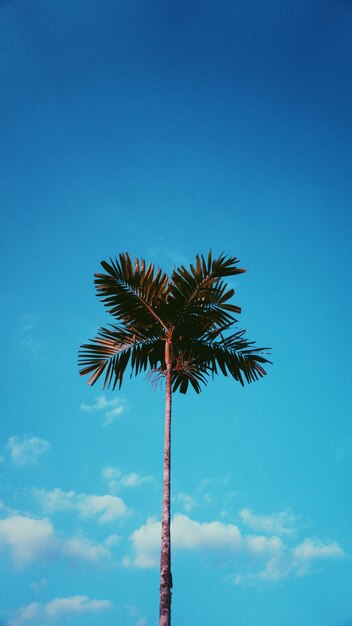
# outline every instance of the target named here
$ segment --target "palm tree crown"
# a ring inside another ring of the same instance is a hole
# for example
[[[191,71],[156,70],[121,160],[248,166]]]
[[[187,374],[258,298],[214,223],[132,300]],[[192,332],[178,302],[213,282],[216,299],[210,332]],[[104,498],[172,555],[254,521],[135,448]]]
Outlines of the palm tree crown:
[[[244,336],[245,331],[230,332],[236,321],[234,314],[240,313],[240,307],[229,303],[235,291],[228,287],[223,279],[246,271],[237,267],[239,260],[235,257],[227,257],[223,254],[214,259],[211,252],[206,257],[197,255],[195,264],[187,268],[183,265],[175,269],[169,278],[160,268],[156,271],[153,264],[146,265],[145,261],[136,259],[134,265],[126,252],[116,258],[101,264],[106,273],[94,274],[97,293],[111,315],[116,319],[116,323],[100,329],[96,338],[81,347],[79,361],[81,375],[91,374],[88,384],[93,385],[100,376],[104,375],[104,388],[121,386],[126,369],[129,364],[132,376],[148,369],[164,375],[168,360],[172,365],[172,391],[187,392],[189,384],[199,393],[208,376],[220,373],[231,376],[243,385],[245,381],[249,383],[265,375],[263,364],[269,361],[262,355],[266,353],[266,348],[256,348]]]

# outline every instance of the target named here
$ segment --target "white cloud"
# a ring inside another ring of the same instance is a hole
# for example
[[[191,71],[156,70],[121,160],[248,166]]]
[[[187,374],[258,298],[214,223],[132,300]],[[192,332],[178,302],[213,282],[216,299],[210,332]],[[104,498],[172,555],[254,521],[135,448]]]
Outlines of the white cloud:
[[[293,549],[293,555],[298,559],[311,561],[317,559],[334,558],[344,556],[344,552],[336,541],[329,543],[320,542],[320,540],[307,538],[300,544]]]
[[[40,610],[40,603],[34,602],[20,610],[17,617],[14,621],[10,622],[9,626],[16,626],[35,619],[38,618]]]
[[[17,465],[23,466],[28,465],[36,465],[40,456],[46,452],[52,447],[49,441],[32,436],[32,437],[23,438],[21,441],[17,435],[9,438],[7,445],[9,451],[13,462]]]
[[[173,519],[171,525],[172,546],[175,551],[182,550],[196,550],[208,555],[213,554],[221,557],[222,562],[227,562],[235,571],[233,578],[235,584],[250,583],[260,580],[276,581],[291,576],[300,576],[310,573],[310,566],[313,561],[340,558],[344,556],[344,552],[337,542],[327,544],[320,541],[307,539],[293,549],[277,535],[268,536],[261,534],[252,534],[244,535],[236,525],[223,523],[219,521],[205,522],[200,522],[193,520],[186,515],[176,514]],[[126,556],[122,563],[127,567],[148,568],[156,567],[159,562],[161,523],[154,518],[149,518],[145,524],[131,534],[130,538],[134,554],[133,558]],[[287,530],[286,525],[282,527]]]
[[[344,552],[337,542],[327,543],[317,540],[305,539],[302,543],[293,548],[281,541],[281,548],[279,544],[266,561],[263,568],[253,573],[248,573],[243,576],[239,575],[235,576],[235,583],[239,584],[243,582],[254,582],[258,580],[262,580],[277,581],[288,577],[301,576],[307,575],[311,573],[313,564],[323,560],[332,559],[339,559],[345,556]]]
[[[109,548],[117,545],[120,541],[120,539],[119,535],[115,534],[111,534],[105,539],[104,544],[105,545]]]
[[[53,558],[68,557],[75,559],[93,562],[111,556],[108,543],[100,544],[96,544],[84,537],[65,538],[58,535],[49,519],[39,519],[18,515],[14,515],[0,521],[0,548],[8,548],[15,566],[22,568],[34,562]]]
[[[241,541],[241,534],[239,528],[231,524],[226,524],[216,521],[205,523],[198,522],[191,519],[185,515],[178,514],[174,517],[172,526],[173,538],[173,544],[175,548],[218,549],[239,549]]]
[[[76,510],[82,517],[87,518],[97,517],[99,523],[103,524],[111,522],[119,518],[124,518],[129,514],[129,510],[122,499],[116,496],[108,495],[89,495],[72,491],[65,492],[58,488],[51,491],[41,490],[34,490],[33,492],[36,499],[41,505],[46,513],[50,513]]]
[[[303,576],[309,573],[314,563],[321,560],[340,559],[346,557],[345,553],[339,544],[335,541],[329,543],[325,543],[318,539],[307,538],[303,542],[292,549],[293,561],[299,575]]]
[[[108,523],[118,518],[124,517],[128,514],[128,510],[122,499],[118,497],[110,495],[98,496],[94,495],[88,496],[81,495],[78,499],[78,508],[82,516],[87,517],[91,517],[97,514],[99,523]]]
[[[89,412],[103,412],[104,416],[103,425],[106,426],[111,424],[118,419],[121,415],[127,411],[127,406],[124,398],[120,396],[120,397],[109,400],[107,400],[105,396],[101,395],[102,396],[97,397],[94,403],[90,405],[89,404],[81,403],[80,408],[82,411]]]
[[[143,476],[138,474],[138,473],[133,472],[122,476],[119,483],[122,487],[128,488],[132,488],[151,482],[152,478],[151,476]]]
[[[13,559],[16,564],[21,567],[35,560],[40,560],[53,554],[57,549],[57,543],[54,530],[50,521],[46,519],[35,519],[18,515],[14,515],[0,521],[0,547],[7,546],[10,550]]]
[[[142,526],[131,534],[129,538],[132,542],[135,554],[135,557],[132,559],[128,556],[123,559],[123,564],[127,567],[133,566],[139,568],[152,568],[156,566],[158,562],[157,553],[160,548],[161,528],[161,524],[154,518],[148,518],[146,524]]]
[[[73,491],[65,492],[58,488],[56,488],[51,491],[35,489],[33,490],[33,494],[35,498],[41,505],[45,511],[50,514],[59,511],[68,511],[73,510],[77,507],[75,503],[76,493]]]
[[[76,614],[99,613],[108,610],[112,608],[112,603],[108,600],[92,600],[88,597],[83,595],[78,595],[64,598],[57,598],[45,604],[35,602],[19,610],[15,619],[8,626],[20,626],[28,622],[42,620],[47,620],[54,621],[62,617]]]
[[[107,483],[111,492],[115,494],[118,489],[119,485],[122,474],[121,470],[117,467],[113,466],[110,466],[103,469],[102,473],[102,477]]]
[[[265,560],[258,563],[243,564],[241,573],[235,573],[232,578],[235,585],[247,584],[250,585],[259,581],[267,581],[276,582],[296,573],[293,570],[291,561],[284,545],[282,545],[280,549],[269,554]],[[258,564],[262,568],[258,568]]]
[[[65,598],[57,598],[46,605],[45,609],[48,616],[54,618],[58,617],[64,614],[74,613],[78,614],[83,613],[97,613],[112,608],[112,603],[107,600],[91,600],[86,596],[76,596]]]
[[[240,531],[236,526],[223,524],[217,521],[206,523],[202,523],[195,521],[184,515],[176,514],[171,523],[172,543],[173,549],[221,549],[239,549],[241,542],[241,535]],[[135,553],[135,558],[132,560],[127,558],[123,561],[126,566],[131,565],[142,568],[147,568],[156,566],[158,562],[158,553],[160,549],[161,524],[154,518],[149,518],[145,524],[135,531],[130,537]]]
[[[277,534],[281,536],[284,535],[288,536],[294,534],[295,530],[296,517],[291,512],[286,510],[266,516],[264,515],[256,515],[248,508],[243,508],[239,514],[243,523],[253,530],[265,533],[266,534]]]
[[[143,475],[133,472],[127,474],[123,474],[119,468],[115,466],[109,466],[104,468],[102,472],[102,477],[107,483],[111,492],[114,493],[120,489],[118,488],[134,488],[146,484],[150,483],[152,480],[152,476],[148,475]]]
[[[61,549],[63,554],[78,560],[94,562],[107,558],[111,555],[109,548],[105,545],[101,544],[95,544],[86,538],[75,538],[67,539],[62,545]]]

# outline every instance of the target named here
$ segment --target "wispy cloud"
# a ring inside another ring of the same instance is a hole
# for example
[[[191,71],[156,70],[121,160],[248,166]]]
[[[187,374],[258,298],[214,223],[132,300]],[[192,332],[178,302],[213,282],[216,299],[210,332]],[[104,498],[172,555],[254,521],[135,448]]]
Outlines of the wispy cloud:
[[[66,539],[60,546],[62,555],[72,558],[79,561],[81,560],[94,563],[111,556],[111,553],[109,547],[109,538],[102,544],[97,544],[84,537],[76,537],[74,538]]]
[[[182,492],[180,492],[176,497],[177,501],[181,503],[184,509],[187,513],[191,511],[196,505],[196,500],[189,494]]]
[[[10,507],[6,506],[3,500],[0,500],[0,511],[2,515],[14,515],[18,513],[18,511],[13,509]],[[1,626],[1,622],[0,621],[0,626]]]
[[[48,580],[44,578],[42,578],[38,581],[34,581],[30,583],[30,586],[34,591],[39,593],[40,592],[45,589],[48,585]]]
[[[319,540],[315,541],[307,539],[300,544],[292,548],[278,535],[267,536],[262,534],[244,535],[238,526],[217,521],[201,522],[194,520],[185,515],[176,514],[172,521],[172,544],[174,550],[194,550],[209,555],[215,555],[234,569],[233,580],[235,584],[250,583],[257,581],[276,581],[291,576],[300,576],[309,574],[312,570],[312,565],[321,560],[343,558],[344,552],[337,542],[327,543]],[[123,563],[126,567],[149,568],[158,566],[159,557],[161,525],[155,518],[149,518],[145,524],[131,534],[130,539],[133,546],[134,557],[125,557]]]
[[[49,441],[34,436],[28,437],[24,437],[21,439],[17,435],[9,438],[7,445],[7,448],[10,454],[13,463],[19,466],[36,465],[40,457],[50,449],[51,445]]]
[[[63,537],[56,532],[50,520],[46,519],[37,519],[20,515],[14,515],[0,521],[0,549],[8,548],[15,567],[23,568],[34,562],[58,558],[67,557],[77,560],[95,562],[111,556],[109,545],[109,537],[103,544],[95,544],[84,536],[67,538]]]
[[[97,397],[94,403],[92,404],[81,403],[80,409],[85,412],[102,412],[104,416],[103,423],[104,426],[108,426],[117,420],[121,415],[127,411],[127,407],[126,402],[124,398],[120,396],[111,400],[107,400],[105,396],[101,395],[102,396]]]
[[[101,475],[103,479],[107,482],[109,489],[112,493],[116,493],[119,489],[124,488],[134,488],[146,484],[150,483],[152,480],[152,476],[148,475],[144,475],[133,472],[125,474],[116,466],[109,466],[104,468]]]
[[[197,497],[198,503],[207,506],[213,506],[215,502],[226,509],[229,503],[238,493],[231,488],[232,478],[229,476],[224,476],[222,477],[206,477],[202,479],[197,488]]]
[[[20,325],[19,332],[18,345],[22,348],[33,351],[37,351],[42,347],[37,337],[38,333],[37,334],[38,326],[31,316],[26,315],[21,326]]]
[[[148,622],[147,618],[143,617],[141,618],[139,618],[136,622],[135,621],[133,626],[147,626]]]
[[[87,596],[79,595],[63,598],[59,597],[45,604],[34,602],[19,610],[14,620],[9,623],[9,626],[21,626],[26,623],[42,621],[53,621],[71,615],[94,613],[96,614],[108,610],[112,608],[112,603],[108,600],[92,600]]]
[[[125,612],[127,616],[129,623],[130,623],[134,626],[147,626],[148,624],[148,620],[145,616],[141,616],[141,612],[137,606],[131,605],[126,605],[125,608]]]
[[[255,514],[248,508],[243,508],[239,514],[241,519],[244,524],[253,530],[265,533],[266,534],[291,535],[295,532],[296,517],[290,511],[286,510],[269,515],[261,515]]]
[[[292,556],[294,560],[295,566],[299,575],[304,575],[308,573],[314,563],[323,560],[327,560],[339,558],[343,558],[345,555],[344,551],[336,541],[328,543],[315,538],[308,538],[292,549]]]
[[[113,495],[101,495],[78,493],[71,491],[66,492],[58,488],[49,491],[36,489],[32,491],[35,498],[40,504],[45,512],[49,514],[57,512],[76,511],[84,518],[91,518],[96,517],[99,523],[104,524],[109,523],[119,518],[123,518],[129,515],[129,510],[121,498]]]
[[[178,266],[184,264],[188,264],[188,259],[180,251],[172,250],[164,246],[160,245],[158,246],[154,246],[149,249],[149,255],[151,258],[164,259],[173,264]],[[167,267],[163,268],[167,271]]]

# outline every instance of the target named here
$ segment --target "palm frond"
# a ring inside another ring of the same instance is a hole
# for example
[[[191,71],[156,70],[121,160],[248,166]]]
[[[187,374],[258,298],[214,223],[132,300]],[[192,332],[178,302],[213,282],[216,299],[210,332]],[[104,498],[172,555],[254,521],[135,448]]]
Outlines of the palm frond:
[[[176,327],[180,326],[189,327],[189,325],[196,326],[204,332],[205,330],[234,321],[233,314],[241,311],[240,307],[227,302],[234,294],[234,290],[229,288],[221,277],[239,274],[246,271],[237,267],[238,259],[234,257],[227,257],[222,254],[214,260],[210,251],[207,261],[204,256],[197,256],[195,265],[191,265],[189,270],[182,266],[173,272],[170,284],[170,293],[168,297],[168,305],[173,314],[173,322]]]
[[[166,295],[168,288],[168,277],[160,268],[155,274],[155,268],[153,264],[146,266],[145,261],[136,259],[134,266],[128,254],[124,253],[119,255],[118,259],[110,259],[110,264],[102,260],[101,265],[106,271],[105,275],[100,273],[95,274],[95,284],[98,296],[107,308],[109,313],[129,327],[153,334],[157,328],[162,328],[167,332],[167,327],[160,316],[162,306],[165,302]]]
[[[225,376],[230,375],[243,386],[245,381],[250,383],[266,375],[263,365],[271,362],[263,355],[268,353],[268,349],[255,347],[253,342],[248,341],[244,336],[245,331],[238,331],[227,338],[215,339],[208,333],[202,338],[187,341],[189,353],[192,357],[194,365],[199,367],[202,375],[207,374],[216,375],[220,372]]]
[[[130,361],[131,374],[137,374],[149,367],[154,368],[163,363],[165,342],[158,337],[145,337],[131,333],[119,327],[112,326],[112,329],[102,328],[98,333],[96,338],[91,340],[89,344],[84,344],[79,351],[79,366],[81,375],[92,374],[87,384],[93,385],[104,372],[104,383],[102,387],[115,389],[117,385],[121,388],[126,369]]]
[[[228,290],[226,284],[222,281],[217,284],[207,287],[202,290],[202,298],[194,299],[186,305],[179,314],[175,329],[178,335],[185,337],[200,337],[206,332],[211,330],[215,331],[231,325],[237,321],[233,314],[233,310],[238,312],[238,307],[227,303],[234,293],[233,289]]]

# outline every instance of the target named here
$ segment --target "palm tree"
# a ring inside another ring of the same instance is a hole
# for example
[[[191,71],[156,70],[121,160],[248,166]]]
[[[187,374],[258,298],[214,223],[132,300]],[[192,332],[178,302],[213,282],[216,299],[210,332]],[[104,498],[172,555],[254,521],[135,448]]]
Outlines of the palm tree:
[[[131,376],[148,369],[154,376],[166,378],[166,394],[164,461],[160,577],[160,617],[159,626],[169,626],[171,622],[171,595],[170,482],[171,406],[172,393],[178,390],[183,394],[187,392],[189,385],[199,394],[202,384],[206,384],[208,376],[220,373],[231,376],[242,385],[266,375],[262,365],[268,361],[263,355],[267,349],[254,347],[244,336],[245,331],[228,332],[236,322],[234,315],[240,313],[240,308],[228,302],[235,292],[221,279],[239,274],[246,271],[237,267],[238,259],[221,254],[218,258],[213,258],[211,251],[207,258],[197,255],[195,264],[187,268],[182,265],[173,271],[169,278],[160,268],[156,271],[153,264],[146,265],[145,261],[136,259],[134,265],[126,252],[113,260],[101,263],[105,273],[94,274],[97,294],[115,320],[108,328],[102,327],[95,338],[81,347],[79,355],[80,375],[92,374],[87,384],[93,385],[102,375],[104,379],[104,388],[121,388],[126,368],[130,365]]]

